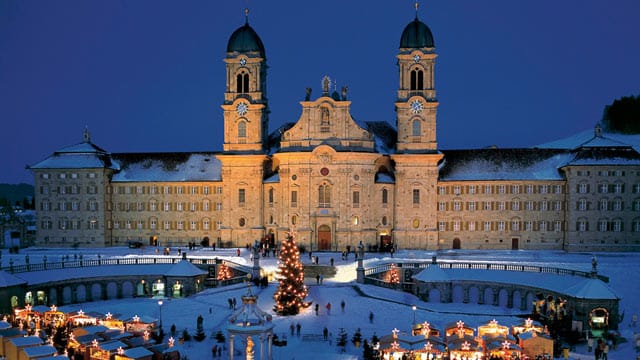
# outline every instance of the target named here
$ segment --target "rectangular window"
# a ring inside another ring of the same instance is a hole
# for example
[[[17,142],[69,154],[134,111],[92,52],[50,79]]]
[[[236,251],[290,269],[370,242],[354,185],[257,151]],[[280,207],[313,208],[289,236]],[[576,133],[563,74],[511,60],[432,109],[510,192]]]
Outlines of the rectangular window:
[[[439,202],[438,205],[438,211],[446,211],[446,203],[443,202]]]
[[[460,187],[461,186],[457,185],[453,187],[454,193],[456,195],[460,195]]]
[[[158,189],[157,186],[153,185],[155,186],[151,186],[150,189],[150,193],[154,195],[158,193]]]
[[[561,225],[561,221],[557,220],[554,223],[554,231],[556,232],[560,232],[562,230]]]
[[[582,232],[587,231],[587,224],[586,220],[579,220],[576,225],[576,230]]]
[[[476,202],[474,201],[470,201],[468,204],[469,211],[475,211],[476,209]]]
[[[191,186],[190,189],[190,194],[192,195],[196,195],[197,193],[197,187],[195,186]]]
[[[578,202],[578,206],[577,206],[579,211],[586,211],[587,209],[587,201],[584,199],[580,199]]]
[[[542,194],[547,194],[548,192],[548,186],[546,185],[540,185],[539,189],[539,193]]]
[[[139,220],[137,222],[137,229],[143,229],[144,225],[143,221]]]
[[[562,194],[562,185],[555,185],[554,188],[554,193],[557,194]]]
[[[598,203],[598,208],[600,211],[604,211],[608,210],[608,200],[606,199],[601,199]]]
[[[222,209],[223,207],[221,202],[217,202],[216,205],[216,211],[222,211]]]
[[[192,230],[196,230],[197,228],[197,222],[193,220],[190,223],[190,229]]]
[[[562,201],[555,201],[554,204],[554,210],[559,211],[563,210],[562,209]]]
[[[153,202],[150,202],[150,211],[157,211],[157,204],[154,200]]]
[[[412,200],[414,207],[419,206],[420,202],[420,190],[418,189],[413,189],[412,196]]]
[[[468,225],[469,231],[475,231],[475,225],[476,225],[475,221],[470,221]]]
[[[185,203],[179,202],[177,202],[177,211],[183,211],[183,204]]]
[[[210,202],[207,200],[202,203],[202,207],[203,211],[209,211],[210,209]]]
[[[438,227],[439,231],[443,232],[446,231],[446,223],[442,221],[441,220],[438,224]]]
[[[461,208],[461,202],[459,201],[454,201],[453,206],[453,210],[455,211],[459,211],[463,210]]]
[[[139,194],[143,194],[143,187],[141,186],[136,186],[136,193]]]
[[[542,231],[547,231],[547,222],[543,220],[539,222],[539,230]]]
[[[238,189],[238,202],[240,207],[244,207],[246,202],[246,194],[245,189]]]
[[[382,192],[382,203],[383,207],[386,207],[388,203],[388,191],[387,189],[383,189]]]
[[[532,221],[527,221],[524,223],[525,227],[525,231],[532,231],[533,227],[533,225]]]
[[[500,185],[499,184],[498,189],[499,194],[504,194],[506,193],[506,189],[505,185]]]
[[[209,186],[203,186],[203,194],[205,195],[209,195]]]
[[[131,229],[131,222],[132,221],[128,220],[126,222],[126,229]]]
[[[195,210],[196,212],[197,207],[197,203],[195,202],[191,202],[190,205],[190,211],[194,212]]]
[[[183,194],[184,192],[184,187],[180,186],[176,187],[176,193],[179,194]]]
[[[171,207],[169,202],[164,202],[163,207],[165,212],[166,212],[170,211]]]
[[[520,202],[518,201],[512,201],[511,206],[511,210],[515,211],[519,211],[520,209]]]
[[[515,194],[519,194],[520,190],[520,186],[518,185],[512,185],[512,193]]]
[[[292,208],[296,208],[297,206],[297,191],[291,191],[291,206]]]
[[[171,194],[171,187],[169,186],[164,186],[163,189],[163,193],[166,194]]]
[[[614,193],[616,193],[618,194],[623,192],[624,190],[623,184],[619,183],[615,183],[617,184],[614,184]]]
[[[608,184],[604,183],[598,185],[598,189],[599,193],[608,193]]]
[[[505,209],[505,202],[503,201],[501,201],[497,203],[498,205],[498,210],[500,211],[504,211]]]
[[[499,221],[498,224],[498,230],[500,231],[504,231],[505,229],[505,222],[503,221]]]
[[[483,207],[485,211],[490,211],[491,209],[491,202],[486,201],[484,202],[483,203]]]
[[[518,221],[512,221],[511,224],[511,230],[513,231],[517,231],[521,230],[519,228],[520,222]]]
[[[453,222],[453,230],[456,231],[460,231],[460,221],[457,221],[457,220]]]
[[[154,230],[157,229],[157,221],[156,219],[152,219],[150,222],[150,228]]]
[[[360,201],[359,193],[360,195],[359,191],[354,191],[352,194],[352,199],[353,207],[355,208],[359,208],[359,199]]]
[[[206,220],[203,220],[203,229],[205,230],[209,230],[210,226],[210,223],[208,219],[204,219]]]
[[[534,186],[530,184],[528,185],[526,185],[526,193],[529,194],[533,194],[534,190]]]
[[[446,188],[443,186],[439,186],[438,189],[438,194],[441,195],[445,195],[446,193]]]
[[[170,225],[170,221],[166,220],[164,222],[164,229],[166,230],[170,230],[171,226]]]
[[[223,192],[223,188],[221,186],[217,186],[219,187],[216,187],[216,194],[222,194]]]
[[[485,185],[484,188],[484,193],[486,194],[490,194],[492,193],[491,189],[492,190],[490,185]]]
[[[489,221],[485,221],[483,225],[483,230],[486,231],[491,231],[491,222]]]
[[[541,201],[540,204],[540,211],[548,211],[548,201],[544,200],[546,201]]]
[[[474,185],[470,185],[468,189],[469,189],[469,194],[476,194],[476,186]]]

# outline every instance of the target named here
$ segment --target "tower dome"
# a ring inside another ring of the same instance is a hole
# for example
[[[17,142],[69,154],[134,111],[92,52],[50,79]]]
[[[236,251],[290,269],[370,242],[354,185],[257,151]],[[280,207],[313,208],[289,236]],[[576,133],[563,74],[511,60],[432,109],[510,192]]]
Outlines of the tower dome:
[[[237,52],[241,53],[254,52],[258,52],[261,57],[265,58],[265,51],[264,46],[260,38],[252,27],[246,22],[245,24],[233,32],[228,41],[227,50],[228,53]]]
[[[400,48],[430,48],[434,47],[434,42],[432,33],[428,26],[422,22],[416,17],[413,21],[406,26],[402,34],[400,44]]]

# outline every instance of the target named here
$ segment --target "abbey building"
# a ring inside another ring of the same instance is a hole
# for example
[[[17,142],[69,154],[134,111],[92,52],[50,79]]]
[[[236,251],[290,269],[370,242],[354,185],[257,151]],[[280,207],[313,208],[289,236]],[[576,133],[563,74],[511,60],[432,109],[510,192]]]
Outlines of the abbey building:
[[[351,115],[347,89],[331,90],[331,80],[326,78],[316,98],[308,88],[299,120],[269,133],[265,45],[248,22],[234,31],[229,39],[224,64],[227,76],[222,110],[224,117],[224,141],[221,152],[167,153],[110,153],[92,142],[87,130],[81,143],[60,149],[31,167],[35,178],[37,231],[35,245],[46,247],[92,247],[119,246],[134,242],[164,246],[185,246],[190,243],[240,247],[259,241],[277,244],[289,229],[295,228],[299,244],[314,251],[341,250],[363,243],[369,249],[550,249],[574,251],[635,251],[640,249],[640,154],[622,139],[601,131],[599,127],[579,143],[542,148],[439,150],[436,136],[438,101],[434,79],[437,54],[430,28],[416,17],[403,30],[397,55],[399,84],[395,104],[397,119],[387,122],[357,122]]]

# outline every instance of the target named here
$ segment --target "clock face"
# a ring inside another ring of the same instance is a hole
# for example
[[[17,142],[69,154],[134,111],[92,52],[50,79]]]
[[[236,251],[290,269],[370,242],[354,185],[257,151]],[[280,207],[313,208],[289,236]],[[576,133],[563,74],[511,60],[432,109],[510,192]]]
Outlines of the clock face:
[[[420,61],[421,57],[417,54],[413,57],[414,62],[418,63]]]
[[[247,62],[246,58],[241,58],[240,61],[240,65],[243,66],[247,63]]]
[[[424,108],[424,106],[421,101],[417,100],[415,100],[409,105],[411,106],[411,110],[414,114],[418,114],[421,113]]]
[[[238,115],[243,116],[247,114],[248,110],[248,106],[246,103],[242,102],[236,106],[236,110],[238,114]]]

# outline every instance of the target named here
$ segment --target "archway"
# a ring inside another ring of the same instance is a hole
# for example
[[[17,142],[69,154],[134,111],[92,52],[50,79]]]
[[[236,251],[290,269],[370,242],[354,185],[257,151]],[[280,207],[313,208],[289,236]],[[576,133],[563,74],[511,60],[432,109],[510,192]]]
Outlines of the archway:
[[[331,228],[327,225],[322,225],[318,227],[317,235],[318,237],[318,250],[322,251],[323,250],[330,250],[331,248]]]
[[[461,249],[461,242],[459,238],[454,238],[453,241],[453,247],[451,248],[456,249]]]

